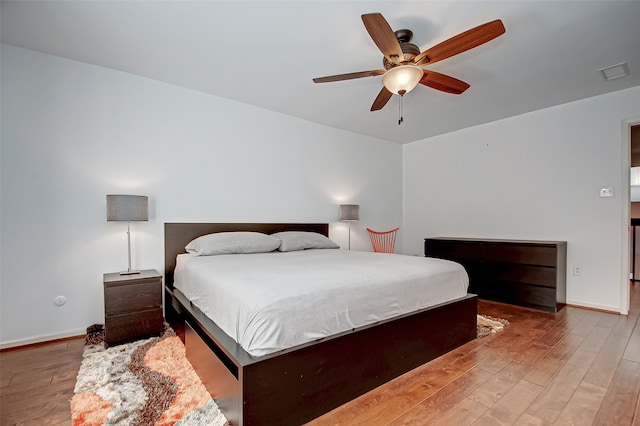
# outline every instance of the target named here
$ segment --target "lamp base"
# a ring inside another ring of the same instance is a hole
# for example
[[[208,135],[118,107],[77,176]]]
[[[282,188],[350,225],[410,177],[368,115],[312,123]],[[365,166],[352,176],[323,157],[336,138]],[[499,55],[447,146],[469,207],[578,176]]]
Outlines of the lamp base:
[[[123,275],[127,275],[140,274],[141,271],[139,270],[129,270],[125,271],[122,271],[118,274]]]

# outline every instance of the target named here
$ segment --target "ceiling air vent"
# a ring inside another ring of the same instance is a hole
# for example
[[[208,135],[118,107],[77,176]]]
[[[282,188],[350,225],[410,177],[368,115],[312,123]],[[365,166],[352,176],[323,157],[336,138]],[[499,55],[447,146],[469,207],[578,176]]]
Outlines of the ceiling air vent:
[[[617,64],[597,70],[601,72],[606,80],[611,80],[623,77],[629,74],[628,66],[627,66],[626,62],[622,62],[624,63]]]

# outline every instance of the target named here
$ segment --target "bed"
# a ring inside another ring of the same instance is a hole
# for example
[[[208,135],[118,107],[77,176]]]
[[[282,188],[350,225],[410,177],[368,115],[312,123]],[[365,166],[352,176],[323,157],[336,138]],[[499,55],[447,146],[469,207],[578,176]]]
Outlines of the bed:
[[[185,253],[185,246],[195,238],[207,234],[230,231],[251,231],[269,234],[285,231],[309,231],[328,236],[328,224],[273,224],[165,223],[165,315],[172,324],[184,321],[187,356],[222,410],[233,425],[276,424],[301,424],[313,419],[402,374],[475,338],[477,305],[476,295],[465,294],[452,300],[326,336],[310,340],[285,349],[271,349],[252,355],[223,330],[224,323],[218,324],[208,316],[180,290],[174,287],[174,273],[179,255]]]

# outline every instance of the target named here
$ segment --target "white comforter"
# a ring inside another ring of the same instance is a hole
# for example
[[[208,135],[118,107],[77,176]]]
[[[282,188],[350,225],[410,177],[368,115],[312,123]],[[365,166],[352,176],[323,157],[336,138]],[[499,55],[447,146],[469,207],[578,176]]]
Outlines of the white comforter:
[[[401,255],[329,249],[299,251],[209,256],[178,255],[174,278],[174,286],[184,293],[194,304],[253,356],[260,356],[372,323],[462,297],[467,293],[468,277],[463,267],[456,263],[438,259]]]

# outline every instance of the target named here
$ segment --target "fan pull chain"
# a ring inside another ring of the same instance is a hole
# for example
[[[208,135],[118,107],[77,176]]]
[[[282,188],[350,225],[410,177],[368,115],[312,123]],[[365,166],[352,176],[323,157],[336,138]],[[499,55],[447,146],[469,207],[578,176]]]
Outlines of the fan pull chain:
[[[399,96],[399,116],[398,125],[401,125],[404,120],[403,117],[403,96],[406,92],[405,90],[401,90],[398,92]]]

